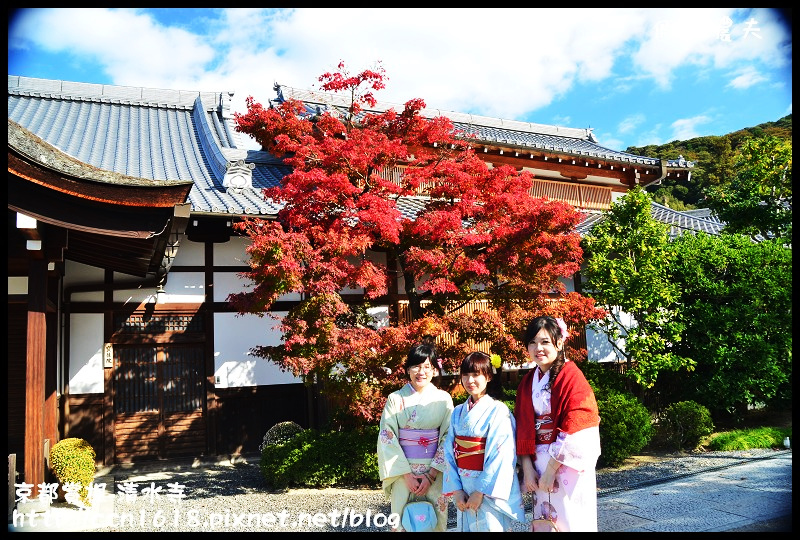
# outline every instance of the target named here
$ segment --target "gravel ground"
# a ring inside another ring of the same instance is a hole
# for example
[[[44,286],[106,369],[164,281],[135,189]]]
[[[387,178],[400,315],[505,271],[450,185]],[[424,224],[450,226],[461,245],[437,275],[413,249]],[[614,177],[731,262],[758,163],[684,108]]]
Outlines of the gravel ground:
[[[335,531],[342,532],[365,531],[386,531],[390,529],[389,506],[380,489],[358,488],[293,489],[282,491],[271,491],[265,484],[259,470],[257,456],[249,456],[237,463],[170,463],[168,473],[165,466],[144,465],[130,470],[115,468],[96,480],[115,484],[117,492],[126,481],[138,484],[138,495],[130,498],[118,494],[113,502],[114,524],[92,530],[130,532],[153,531],[172,532],[207,531],[232,532],[255,531]],[[597,471],[598,497],[618,491],[656,483],[709,470],[774,456],[776,451],[767,449],[745,451],[680,454],[652,460],[633,460],[620,469],[601,469]],[[171,483],[183,484],[184,499],[176,502],[165,496]],[[143,493],[146,487],[162,488],[162,495],[152,499]],[[455,526],[455,509],[450,505],[450,526]]]

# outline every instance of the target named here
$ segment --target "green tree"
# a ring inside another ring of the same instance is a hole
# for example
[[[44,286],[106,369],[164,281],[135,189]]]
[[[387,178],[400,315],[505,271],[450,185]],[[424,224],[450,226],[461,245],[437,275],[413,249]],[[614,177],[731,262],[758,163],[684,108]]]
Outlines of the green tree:
[[[725,224],[725,232],[746,234],[753,236],[760,235],[766,238],[775,237],[784,239],[790,245],[792,240],[792,145],[790,140],[784,140],[771,136],[749,139],[743,143],[736,161],[734,176],[730,182],[710,187],[706,191],[705,205],[712,209]]]
[[[759,137],[770,136],[783,140],[792,141],[792,114],[773,122],[767,122],[754,127],[745,128],[722,136],[710,136],[698,137],[684,141],[674,141],[661,145],[651,145],[640,147],[630,146],[625,151],[637,155],[643,155],[663,159],[674,159],[681,155],[687,160],[695,164],[691,171],[691,182],[686,182],[685,178],[665,178],[660,184],[652,184],[646,188],[654,201],[677,210],[701,207],[705,198],[704,192],[711,186],[723,185],[731,181],[734,176],[733,160],[746,140]]]
[[[716,416],[740,413],[752,404],[791,401],[792,355],[792,252],[777,239],[755,243],[744,235],[685,234],[674,241],[675,257],[670,268],[671,279],[678,288],[686,326],[681,341],[674,344],[673,349],[679,355],[692,358],[696,363],[696,368],[692,373],[659,377],[658,385],[675,389],[670,401],[692,400],[704,405]]]
[[[583,286],[585,292],[610,313],[606,318],[590,324],[592,328],[606,335],[610,344],[627,362],[627,374],[644,387],[652,387],[660,371],[674,371],[693,368],[695,362],[672,351],[669,345],[680,341],[683,328],[678,301],[681,292],[669,275],[672,253],[667,227],[654,220],[651,214],[651,199],[642,188],[637,187],[613,203],[605,220],[595,225],[584,239],[586,256]]]

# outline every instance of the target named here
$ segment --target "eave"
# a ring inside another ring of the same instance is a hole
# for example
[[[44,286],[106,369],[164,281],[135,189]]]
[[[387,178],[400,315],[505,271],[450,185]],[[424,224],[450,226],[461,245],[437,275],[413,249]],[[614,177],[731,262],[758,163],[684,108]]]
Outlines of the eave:
[[[25,275],[28,258],[47,257],[50,262],[65,258],[89,265],[142,277],[164,273],[164,261],[168,247],[185,229],[189,214],[188,196],[193,182],[161,182],[125,176],[95,168],[61,152],[9,119],[8,168],[7,180],[9,220],[9,275]],[[14,213],[36,220],[32,226],[19,226]],[[29,239],[41,242],[43,250],[31,249]]]

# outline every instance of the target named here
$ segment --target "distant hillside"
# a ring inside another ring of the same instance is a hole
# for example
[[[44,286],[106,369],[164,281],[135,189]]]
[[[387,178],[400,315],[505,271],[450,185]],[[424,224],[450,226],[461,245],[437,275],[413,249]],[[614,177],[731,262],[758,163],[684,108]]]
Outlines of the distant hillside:
[[[729,181],[732,173],[732,164],[735,153],[745,139],[754,137],[771,136],[792,140],[792,114],[773,122],[769,122],[747,128],[721,136],[712,136],[700,137],[684,141],[675,141],[662,145],[650,145],[642,147],[628,147],[626,151],[633,154],[664,159],[676,159],[680,154],[686,159],[695,163],[690,182],[682,181],[664,181],[660,186],[651,186],[648,191],[655,201],[677,210],[697,208],[702,198],[702,190],[708,185],[715,185]]]

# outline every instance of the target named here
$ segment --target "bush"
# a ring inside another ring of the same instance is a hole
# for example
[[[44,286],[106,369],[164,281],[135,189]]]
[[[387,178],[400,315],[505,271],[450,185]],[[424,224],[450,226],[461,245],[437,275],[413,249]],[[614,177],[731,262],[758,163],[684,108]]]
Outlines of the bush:
[[[714,426],[709,410],[704,406],[692,401],[682,401],[673,403],[666,407],[659,420],[658,427],[659,437],[668,445],[676,450],[695,449],[700,443],[702,439],[713,432]]]
[[[297,435],[303,432],[303,428],[295,422],[289,421],[274,424],[266,433],[259,448],[259,451],[263,452],[264,448],[267,446],[284,444]]]
[[[378,425],[347,431],[332,431],[323,433],[309,429],[280,444],[263,446],[260,468],[267,484],[274,489],[285,489],[289,487],[329,487],[335,485],[368,485],[375,486],[379,484],[377,455]]]
[[[650,415],[644,405],[632,395],[614,390],[603,390],[598,398],[598,405],[600,420],[601,455],[598,461],[599,466],[619,467],[629,457],[643,449],[648,444],[653,433]]]
[[[93,483],[95,472],[95,462],[96,454],[93,448],[86,440],[78,438],[66,438],[55,444],[50,450],[50,465],[53,472],[63,489],[65,484],[76,483],[81,486],[78,492],[81,503],[90,506],[88,487]]]
[[[788,436],[791,440],[792,428],[780,428],[762,427],[753,429],[741,430],[736,430],[719,434],[710,439],[707,446],[710,450],[717,451],[749,450],[755,448],[784,448],[783,440]]]
[[[587,380],[594,389],[596,394],[600,388],[603,391],[612,390],[622,392],[626,392],[626,380],[625,376],[611,369],[605,367],[602,363],[593,361],[583,361],[575,363],[583,373]]]

